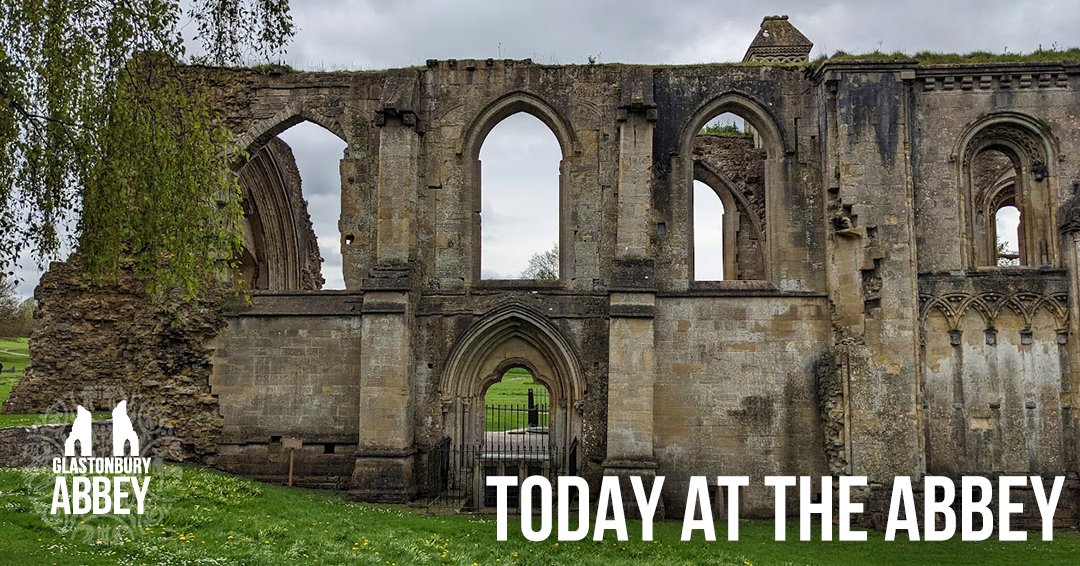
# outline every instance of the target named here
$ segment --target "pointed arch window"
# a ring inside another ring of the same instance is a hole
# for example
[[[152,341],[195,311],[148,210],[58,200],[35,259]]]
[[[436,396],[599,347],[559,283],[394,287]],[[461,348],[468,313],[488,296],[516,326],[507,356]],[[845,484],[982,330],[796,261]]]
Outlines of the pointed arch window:
[[[690,201],[691,279],[696,282],[765,279],[765,235],[764,230],[766,191],[766,152],[761,138],[747,120],[733,112],[723,112],[707,122],[693,139],[693,183]]]
[[[1055,211],[1057,199],[1049,163],[1050,146],[1038,132],[1016,119],[1005,119],[979,128],[968,139],[964,149],[963,176],[967,214],[967,235],[970,245],[967,257],[971,265],[982,268],[1054,266],[1058,264]]]

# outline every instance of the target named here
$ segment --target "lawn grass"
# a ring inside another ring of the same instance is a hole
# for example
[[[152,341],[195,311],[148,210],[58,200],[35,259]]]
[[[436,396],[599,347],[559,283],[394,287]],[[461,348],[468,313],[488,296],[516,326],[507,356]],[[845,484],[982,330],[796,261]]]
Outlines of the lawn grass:
[[[542,383],[535,380],[529,371],[523,368],[512,368],[505,373],[501,381],[490,386],[485,393],[484,401],[486,407],[501,406],[511,406],[519,408],[528,407],[528,389],[534,389],[535,401],[539,404],[549,405],[549,394]],[[502,414],[508,418],[502,421],[492,418],[491,414],[487,415],[485,422],[485,430],[490,431],[510,430],[524,427],[527,422],[526,414],[512,413],[506,408]],[[539,426],[548,426],[548,420],[547,412],[541,412],[539,416]]]
[[[512,368],[505,373],[501,381],[490,386],[485,393],[485,404],[514,405],[527,405],[528,393],[529,388],[537,389],[537,397],[548,397],[543,384],[535,380],[528,370],[521,368]]]
[[[0,403],[6,400],[15,384],[21,379],[24,369],[29,362],[28,351],[28,338],[15,338],[13,339],[0,339],[0,363],[4,369],[0,373]],[[0,414],[0,427],[27,424],[37,421],[40,415],[14,415]],[[27,420],[31,422],[22,422]]]
[[[739,542],[726,542],[724,525],[718,526],[718,542],[704,542],[700,534],[691,542],[680,542],[681,521],[666,521],[655,524],[655,542],[640,542],[640,523],[630,522],[628,542],[616,542],[610,532],[606,541],[557,542],[554,536],[543,542],[525,542],[515,519],[509,522],[510,541],[497,542],[494,516],[426,515],[407,507],[370,505],[346,502],[341,492],[307,490],[262,484],[198,467],[169,467],[178,480],[150,487],[151,496],[164,500],[157,523],[143,526],[130,540],[81,540],[53,531],[34,510],[34,499],[48,501],[51,496],[50,472],[0,469],[0,529],[4,538],[2,562],[16,564],[317,564],[725,564],[874,564],[880,566],[907,564],[1075,564],[1080,552],[1080,534],[1058,531],[1053,542],[885,542],[880,533],[870,533],[868,542],[798,542],[797,520],[789,520],[788,542],[774,542],[771,521],[742,522]],[[35,482],[44,479],[45,490],[27,488]]]

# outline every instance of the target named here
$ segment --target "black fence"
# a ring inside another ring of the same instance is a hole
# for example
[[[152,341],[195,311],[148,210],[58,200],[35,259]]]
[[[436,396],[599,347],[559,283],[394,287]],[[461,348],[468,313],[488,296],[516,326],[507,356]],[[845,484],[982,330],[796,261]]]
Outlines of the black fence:
[[[455,508],[459,510],[477,510],[496,506],[496,489],[485,484],[487,476],[516,476],[522,481],[528,476],[541,475],[553,480],[560,475],[572,475],[577,472],[578,442],[575,437],[569,447],[556,445],[550,433],[552,415],[546,389],[541,389],[536,395],[530,389],[526,405],[507,405],[491,404],[485,406],[482,437],[475,443],[465,446],[454,446],[450,438],[446,438],[427,452],[427,488],[430,505]],[[519,504],[520,494],[518,488],[509,488],[509,505],[516,508]]]
[[[545,432],[550,425],[551,413],[550,406],[545,403],[531,403],[527,405],[486,405],[484,411],[484,428],[487,433],[508,433],[520,435],[527,431],[536,432]]]
[[[449,507],[467,511],[496,506],[496,488],[486,486],[486,477],[491,476],[515,476],[523,481],[526,476],[541,475],[553,480],[564,472],[559,450],[546,444],[536,446],[504,445],[454,447],[448,437],[428,453],[428,476],[429,504],[434,506]],[[516,509],[519,505],[520,493],[516,486],[508,489],[508,505]]]

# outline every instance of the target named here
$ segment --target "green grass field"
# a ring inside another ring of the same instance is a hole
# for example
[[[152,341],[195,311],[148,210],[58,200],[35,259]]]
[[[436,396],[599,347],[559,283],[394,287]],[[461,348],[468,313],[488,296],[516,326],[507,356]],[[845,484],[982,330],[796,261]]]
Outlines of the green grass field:
[[[505,406],[526,407],[528,402],[528,389],[534,389],[537,403],[548,404],[547,398],[548,394],[545,387],[542,383],[535,380],[528,370],[521,368],[512,368],[505,373],[501,381],[490,386],[485,393],[485,405],[489,407],[498,405]],[[520,414],[514,413],[511,419],[498,423],[489,416],[485,421],[485,430],[490,431],[497,431],[523,428],[527,423],[527,419],[524,413]],[[540,413],[539,426],[547,426],[549,416],[545,413]]]
[[[348,564],[703,564],[825,564],[829,565],[970,564],[984,566],[1012,564],[1075,564],[1080,552],[1080,534],[1057,532],[1053,542],[983,543],[953,541],[929,543],[884,542],[881,533],[870,533],[868,542],[774,542],[772,522],[742,522],[739,542],[726,542],[723,525],[718,526],[718,542],[704,542],[699,534],[694,541],[680,543],[681,522],[668,521],[655,524],[655,542],[640,542],[640,523],[630,522],[628,542],[604,541],[557,542],[554,537],[540,543],[523,540],[516,519],[509,522],[510,541],[497,542],[494,516],[426,515],[406,507],[366,505],[346,502],[342,493],[265,485],[197,467],[181,466],[181,478],[162,487],[151,484],[151,495],[168,501],[157,510],[163,512],[156,524],[144,526],[127,540],[79,540],[56,532],[35,512],[33,498],[48,501],[52,492],[29,489],[35,474],[46,474],[45,485],[50,487],[48,472],[0,469],[0,529],[3,534],[2,562],[13,564]],[[797,521],[790,521],[789,539],[798,539]]]
[[[0,373],[0,404],[8,397],[12,389],[21,377],[25,368],[29,361],[28,352],[28,338],[17,338],[15,339],[0,339],[0,363],[4,369]],[[12,415],[0,414],[0,427],[36,423],[40,415]]]

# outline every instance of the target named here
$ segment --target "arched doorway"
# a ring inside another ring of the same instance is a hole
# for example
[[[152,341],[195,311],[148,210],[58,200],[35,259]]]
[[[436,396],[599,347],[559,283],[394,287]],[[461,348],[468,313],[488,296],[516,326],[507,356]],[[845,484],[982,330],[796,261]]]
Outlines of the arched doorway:
[[[485,478],[489,475],[546,475],[551,477],[576,473],[578,439],[581,435],[582,417],[579,406],[585,390],[581,367],[569,344],[554,325],[543,316],[522,307],[511,307],[485,318],[473,327],[458,343],[450,357],[441,387],[447,473],[442,488],[451,491],[468,507],[485,507],[494,503],[487,492]],[[504,390],[516,390],[524,402],[518,402]],[[528,404],[528,389],[533,390],[533,405]],[[521,379],[516,384],[508,380]]]

